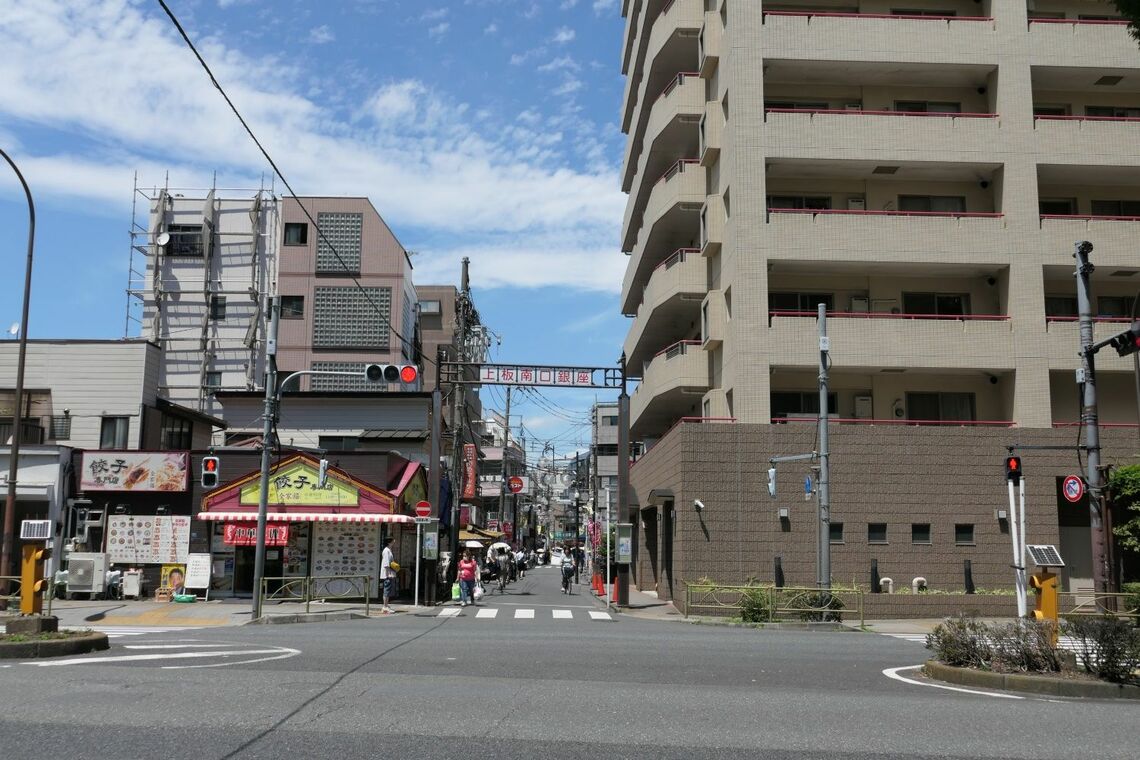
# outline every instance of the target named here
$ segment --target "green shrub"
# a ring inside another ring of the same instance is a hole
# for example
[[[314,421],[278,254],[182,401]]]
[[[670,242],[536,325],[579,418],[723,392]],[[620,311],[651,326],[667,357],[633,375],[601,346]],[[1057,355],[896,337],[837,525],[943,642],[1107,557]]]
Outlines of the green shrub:
[[[1057,651],[1053,646],[1053,623],[1049,621],[1026,620],[1024,621],[990,626],[989,639],[992,649],[992,666],[994,670],[1004,672],[1032,672],[1055,673],[1061,671],[1061,661]]]
[[[839,622],[843,619],[840,610],[844,609],[844,605],[839,597],[823,592],[818,592],[800,596],[796,601],[796,606],[809,609],[803,609],[799,612],[799,616],[802,621],[813,622]]]
[[[1119,611],[1134,614],[1140,614],[1140,582],[1122,583],[1121,590],[1126,596],[1124,602],[1126,609]],[[1140,625],[1140,619],[1134,619],[1135,624]]]
[[[1110,616],[1099,617],[1082,617],[1066,620],[1062,623],[1062,633],[1071,637],[1077,644],[1077,659],[1086,671],[1102,679],[1122,684],[1137,679],[1136,672],[1140,667],[1140,630],[1134,629],[1130,622]]]
[[[989,626],[971,617],[960,615],[958,617],[946,619],[940,624],[926,637],[926,647],[934,652],[935,658],[948,665],[959,667],[969,667],[989,670],[992,666],[993,656],[993,649],[989,639]]]
[[[758,587],[743,592],[740,601],[741,617],[744,622],[767,622],[774,619],[772,606],[775,595],[768,588]]]

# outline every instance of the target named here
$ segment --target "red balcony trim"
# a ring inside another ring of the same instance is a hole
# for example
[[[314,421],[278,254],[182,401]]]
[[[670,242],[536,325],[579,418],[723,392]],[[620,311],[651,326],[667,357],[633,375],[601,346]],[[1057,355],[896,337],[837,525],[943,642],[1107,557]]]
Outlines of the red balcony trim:
[[[1042,24],[1054,24],[1111,25],[1116,26],[1129,24],[1129,21],[1124,19],[1109,20],[1066,18],[1029,18],[1029,24],[1041,23]]]
[[[1113,423],[1099,422],[1098,426],[1102,428],[1135,428],[1140,427],[1137,423]],[[1052,423],[1052,428],[1069,428],[1082,426],[1086,423],[1079,421],[1057,422],[1056,421]]]
[[[822,17],[886,19],[934,21],[979,21],[992,22],[994,17],[946,16],[907,15],[885,14],[844,13],[839,12],[793,11],[763,11],[763,16]]]
[[[965,218],[1003,218],[1004,214],[992,212],[936,212],[857,210],[835,209],[809,209],[769,208],[768,213],[775,213],[825,215],[893,216],[942,217]]]
[[[891,111],[873,110],[821,109],[774,108],[765,108],[765,113],[796,113],[819,114],[852,115],[864,115],[932,117],[939,118],[969,118],[978,119],[999,118],[999,113],[956,113],[922,112]]]
[[[1040,219],[1083,220],[1118,221],[1140,221],[1140,216],[1112,216],[1090,215],[1058,215],[1051,214],[1047,215],[1040,215]]]
[[[695,248],[679,248],[653,268],[655,270],[667,267],[672,262],[678,263],[683,262],[687,254],[694,253],[699,253],[701,249]]]
[[[686,345],[701,345],[701,341],[697,340],[682,340],[669,345],[655,354],[654,358],[661,356],[677,346]]]
[[[828,318],[849,318],[931,320],[952,321],[1008,321],[1012,318],[1007,315],[983,315],[979,314],[963,315],[940,315],[905,313],[881,312],[839,312],[827,311]],[[817,317],[817,311],[779,310],[769,310],[769,317]]]
[[[699,158],[684,158],[679,160],[668,168],[658,180],[657,183],[667,181],[677,174],[682,173],[686,164],[699,164]]]
[[[1105,121],[1128,122],[1140,122],[1140,117],[1120,117],[1098,116],[1048,115],[1035,115],[1033,119],[1038,120],[1080,121]]]
[[[695,72],[680,72],[671,78],[666,86],[654,101],[660,100],[670,94],[676,87],[681,85],[685,77],[699,78],[699,73]]]
[[[1131,317],[1094,317],[1093,321],[1097,323],[1118,323],[1131,324],[1133,321]],[[1079,321],[1079,317],[1071,316],[1052,316],[1046,315],[1046,323],[1058,322],[1062,322],[1066,323]]]
[[[848,424],[912,426],[969,427],[1014,427],[1014,421],[990,420],[941,420],[937,421],[927,420],[892,419],[838,418],[828,417],[829,423]],[[771,418],[771,424],[813,422],[818,422],[818,416],[802,417]]]

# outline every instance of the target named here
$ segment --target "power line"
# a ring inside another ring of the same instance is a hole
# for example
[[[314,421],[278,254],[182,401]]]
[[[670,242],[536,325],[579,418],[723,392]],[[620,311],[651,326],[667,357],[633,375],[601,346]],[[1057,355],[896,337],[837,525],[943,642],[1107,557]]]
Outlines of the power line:
[[[385,315],[324,233],[299,198],[277,165],[262,144],[221,85],[177,18],[164,0],[157,0],[206,73],[213,84],[273,170],[294,199],[298,201],[298,205],[317,233],[319,237],[328,247],[343,269],[345,274],[350,278],[372,308],[385,323],[389,331],[397,337],[405,347],[414,347],[414,342],[403,335],[393,326],[390,315]],[[434,360],[422,354],[421,359],[434,365]]]

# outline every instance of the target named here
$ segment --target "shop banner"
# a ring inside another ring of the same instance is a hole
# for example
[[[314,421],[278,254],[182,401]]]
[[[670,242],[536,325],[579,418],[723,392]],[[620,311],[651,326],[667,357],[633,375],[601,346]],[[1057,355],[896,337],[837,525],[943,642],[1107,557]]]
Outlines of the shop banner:
[[[293,506],[356,507],[360,505],[359,489],[342,479],[329,474],[324,488],[318,487],[319,469],[304,459],[278,469],[271,476],[267,503],[273,505]],[[241,487],[239,504],[247,506],[259,505],[260,481],[255,479]]]
[[[190,516],[120,515],[108,516],[106,546],[110,564],[139,564],[186,563],[189,554]]]
[[[257,524],[253,523],[226,523],[224,527],[223,540],[226,545],[237,546],[256,546]],[[285,523],[266,523],[265,546],[286,546],[289,538],[289,525]]]
[[[475,498],[477,481],[476,470],[476,448],[474,444],[464,444],[464,449],[463,453],[464,461],[464,483],[463,487],[462,498]]]
[[[160,492],[185,492],[188,488],[189,466],[189,454],[184,452],[83,451],[79,490],[86,492],[109,491]]]

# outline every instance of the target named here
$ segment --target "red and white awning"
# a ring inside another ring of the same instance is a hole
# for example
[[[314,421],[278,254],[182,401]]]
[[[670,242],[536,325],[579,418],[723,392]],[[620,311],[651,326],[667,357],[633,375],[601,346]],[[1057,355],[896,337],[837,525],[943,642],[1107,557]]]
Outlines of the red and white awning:
[[[400,514],[385,514],[377,513],[355,514],[318,513],[306,512],[289,512],[287,513],[271,513],[267,515],[267,522],[323,522],[346,523],[401,523],[414,524],[414,518]],[[197,518],[203,520],[234,522],[256,522],[257,512],[211,511],[198,513]]]

